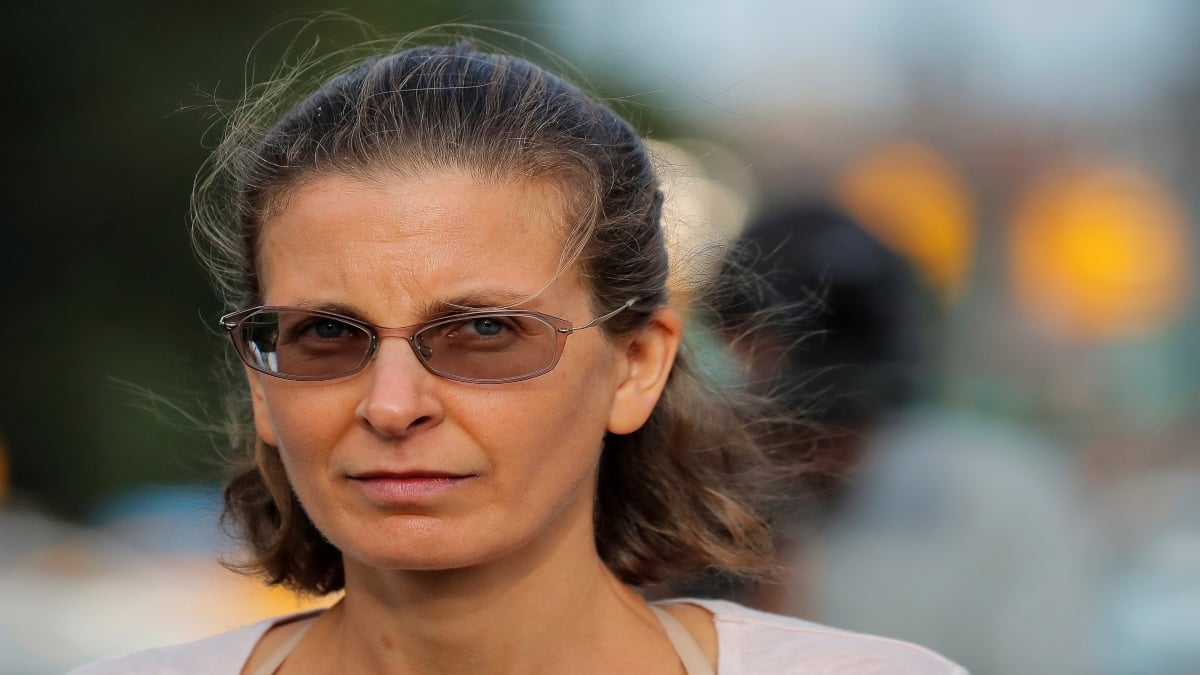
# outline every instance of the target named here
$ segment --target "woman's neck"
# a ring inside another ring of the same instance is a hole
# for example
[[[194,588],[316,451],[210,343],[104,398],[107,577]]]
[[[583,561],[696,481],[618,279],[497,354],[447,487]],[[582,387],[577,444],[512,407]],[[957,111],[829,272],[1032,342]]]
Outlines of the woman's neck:
[[[448,673],[587,672],[670,672],[679,665],[645,602],[606,568],[595,551],[590,527],[576,527],[542,538],[498,561],[459,569],[420,572],[381,570],[346,560],[346,596],[314,628],[312,645],[323,644],[300,661],[315,664],[313,658],[328,662],[330,672],[393,673]],[[646,668],[658,662],[667,668]]]

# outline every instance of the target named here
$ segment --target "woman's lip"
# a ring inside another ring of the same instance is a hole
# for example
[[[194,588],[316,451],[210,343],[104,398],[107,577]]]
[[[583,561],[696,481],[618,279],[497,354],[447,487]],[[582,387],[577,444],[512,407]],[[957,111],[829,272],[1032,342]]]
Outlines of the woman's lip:
[[[369,473],[351,476],[351,481],[359,487],[372,500],[387,503],[402,503],[418,501],[434,497],[458,487],[476,477],[472,474],[454,474],[435,472],[406,472],[404,473]]]
[[[469,477],[473,474],[459,474],[450,472],[422,470],[390,471],[380,470],[378,471],[368,471],[351,474],[350,479],[357,480],[394,479],[400,480],[413,479],[458,478]]]

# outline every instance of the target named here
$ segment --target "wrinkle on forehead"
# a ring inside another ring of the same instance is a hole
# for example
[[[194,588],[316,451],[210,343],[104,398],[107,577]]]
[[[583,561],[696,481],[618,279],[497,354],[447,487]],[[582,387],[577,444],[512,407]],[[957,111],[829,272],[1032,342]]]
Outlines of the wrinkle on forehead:
[[[332,286],[350,287],[358,266],[364,269],[389,269],[395,280],[412,289],[422,289],[422,278],[431,276],[439,280],[461,281],[478,273],[478,269],[466,269],[461,263],[475,238],[495,237],[498,231],[510,231],[515,238],[552,239],[559,255],[548,263],[543,282],[501,306],[513,306],[528,302],[543,293],[565,273],[575,274],[568,245],[570,227],[567,221],[569,190],[556,180],[539,181],[483,179],[464,172],[453,171],[406,176],[375,175],[368,181],[356,176],[336,174],[304,182],[287,197],[285,206],[263,225],[258,260],[263,294],[272,283],[271,259],[296,258],[298,251],[330,253],[337,264],[313,271],[314,276],[329,275]],[[473,186],[487,192],[512,190],[518,197],[498,200],[482,222],[476,195],[464,190],[464,200],[432,192],[429,200],[397,202],[374,200],[396,210],[356,212],[355,196],[373,197],[416,187],[418,196],[422,187],[442,177],[457,175],[468,179]],[[424,289],[431,303],[445,303],[460,293],[443,294],[434,289]],[[349,217],[355,219],[353,230],[349,227],[344,238],[329,233]],[[403,257],[416,259],[416,264],[407,264]]]

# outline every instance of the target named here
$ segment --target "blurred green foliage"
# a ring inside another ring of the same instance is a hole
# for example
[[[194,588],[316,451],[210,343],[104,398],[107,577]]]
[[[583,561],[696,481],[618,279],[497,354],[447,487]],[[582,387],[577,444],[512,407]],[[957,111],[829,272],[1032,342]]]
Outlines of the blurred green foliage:
[[[3,365],[0,427],[11,465],[14,491],[63,516],[80,517],[103,498],[138,484],[213,480],[220,475],[221,438],[198,427],[187,415],[219,423],[222,338],[211,329],[220,309],[187,242],[187,205],[193,177],[216,138],[211,116],[197,109],[216,96],[228,100],[241,95],[251,50],[259,77],[272,69],[303,18],[319,8],[274,0],[240,2],[185,0],[170,2],[27,2],[7,9],[3,43],[10,72],[5,108],[8,169],[4,190],[4,240],[0,256],[7,320],[0,322]],[[545,42],[521,1],[417,0],[405,2],[348,3],[340,8],[385,34],[400,34],[437,23],[460,22],[491,26]],[[324,21],[319,31],[323,49],[352,45],[365,37],[350,21]],[[604,74],[588,73],[592,85],[603,88]]]

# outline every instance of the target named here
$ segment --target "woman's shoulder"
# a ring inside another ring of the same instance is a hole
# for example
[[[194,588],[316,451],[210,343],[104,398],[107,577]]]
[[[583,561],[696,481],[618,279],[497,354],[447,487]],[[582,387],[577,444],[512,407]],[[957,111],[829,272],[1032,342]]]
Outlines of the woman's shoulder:
[[[905,675],[967,675],[965,669],[930,649],[904,641],[834,628],[796,618],[762,612],[732,602],[718,600],[682,599],[677,601],[698,605],[711,612],[718,637],[719,673],[726,675],[767,672],[776,673],[839,673]]]
[[[266,632],[275,625],[303,618],[316,612],[310,611],[276,617],[195,641],[176,645],[148,649],[123,656],[103,660],[84,665],[71,671],[66,675],[133,675],[153,673],[157,675],[207,675],[240,673],[255,646]]]

